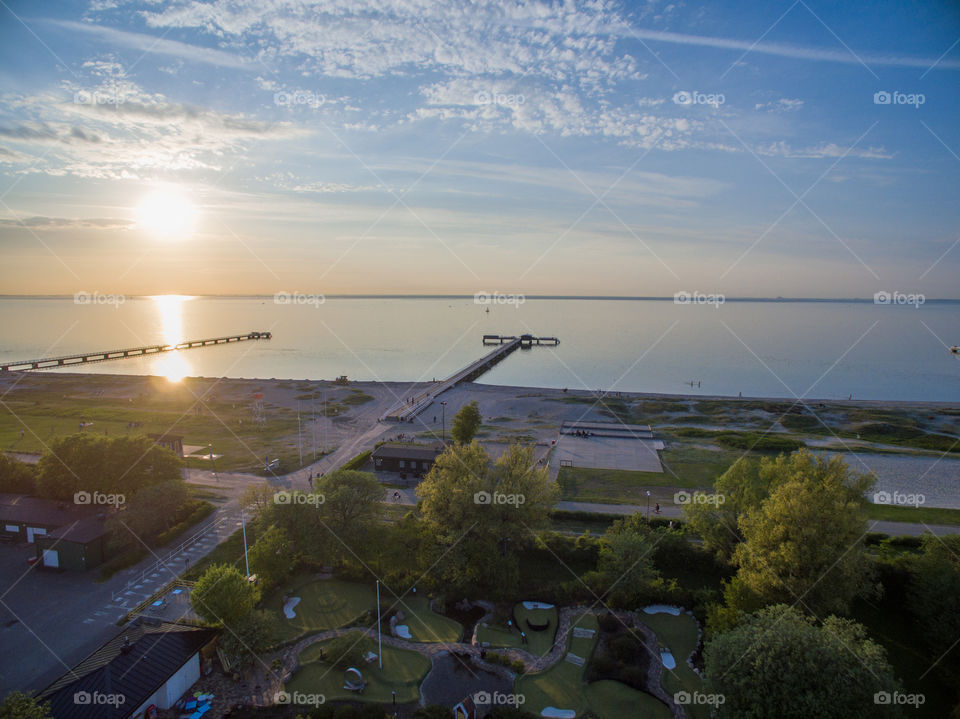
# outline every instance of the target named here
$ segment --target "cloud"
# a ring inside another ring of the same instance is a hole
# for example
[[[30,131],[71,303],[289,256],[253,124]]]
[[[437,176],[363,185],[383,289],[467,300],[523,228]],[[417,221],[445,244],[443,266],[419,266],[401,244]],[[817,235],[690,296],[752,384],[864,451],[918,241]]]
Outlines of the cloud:
[[[800,110],[804,105],[804,101],[799,99],[781,98],[775,101],[756,104],[754,109],[759,110],[763,110],[776,113],[789,112]]]
[[[32,216],[19,219],[0,218],[0,227],[11,228],[26,227],[36,231],[46,231],[88,229],[108,230],[113,229],[127,229],[136,224],[131,220],[115,218],[76,218],[72,219],[43,216]]]
[[[784,141],[779,141],[763,145],[759,145],[753,149],[760,155],[804,159],[815,159],[847,157],[866,159],[892,159],[895,155],[882,147],[856,147],[852,149],[832,143],[823,142],[816,145],[799,148],[793,147]]]
[[[234,69],[251,70],[257,69],[262,70],[261,66],[240,56],[220,50],[193,45],[147,34],[127,31],[87,22],[48,19],[43,21],[70,31],[95,36],[106,43],[141,51],[145,54],[155,54],[169,56],[186,61]]]

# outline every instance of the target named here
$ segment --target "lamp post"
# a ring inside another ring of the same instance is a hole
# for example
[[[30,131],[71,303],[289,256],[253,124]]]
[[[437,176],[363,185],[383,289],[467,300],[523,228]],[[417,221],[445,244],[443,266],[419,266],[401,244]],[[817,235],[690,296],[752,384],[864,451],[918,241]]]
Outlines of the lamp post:
[[[445,447],[445,408],[448,402],[444,401],[441,401],[442,413],[442,442]]]
[[[650,490],[646,490],[647,502],[647,520],[649,523],[650,513],[650,498],[651,494]]]

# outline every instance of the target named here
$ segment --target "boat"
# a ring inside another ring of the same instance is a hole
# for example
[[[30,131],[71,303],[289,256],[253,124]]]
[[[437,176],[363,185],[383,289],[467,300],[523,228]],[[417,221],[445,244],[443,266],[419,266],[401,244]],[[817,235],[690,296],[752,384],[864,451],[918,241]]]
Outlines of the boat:
[[[950,348],[950,350],[953,354],[957,354],[960,355],[960,346],[954,346]]]
[[[490,311],[489,307],[487,307],[485,311],[487,312],[485,313],[489,313]]]

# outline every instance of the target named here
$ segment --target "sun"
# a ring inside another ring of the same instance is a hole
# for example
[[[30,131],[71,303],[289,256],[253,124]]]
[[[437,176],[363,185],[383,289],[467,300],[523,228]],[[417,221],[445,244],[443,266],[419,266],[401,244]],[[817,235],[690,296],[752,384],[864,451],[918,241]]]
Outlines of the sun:
[[[175,189],[164,188],[152,191],[142,199],[136,210],[137,227],[156,237],[164,239],[184,239],[193,234],[197,217],[196,208],[182,193]]]

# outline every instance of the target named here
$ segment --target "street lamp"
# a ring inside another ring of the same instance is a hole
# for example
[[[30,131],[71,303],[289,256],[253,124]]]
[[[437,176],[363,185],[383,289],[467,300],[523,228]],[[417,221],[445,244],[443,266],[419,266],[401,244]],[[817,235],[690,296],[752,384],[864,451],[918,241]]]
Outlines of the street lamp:
[[[647,520],[649,523],[650,515],[650,498],[651,494],[650,490],[646,490],[647,502]]]
[[[441,401],[442,413],[442,442],[445,447],[445,408],[448,402],[444,401]]]

